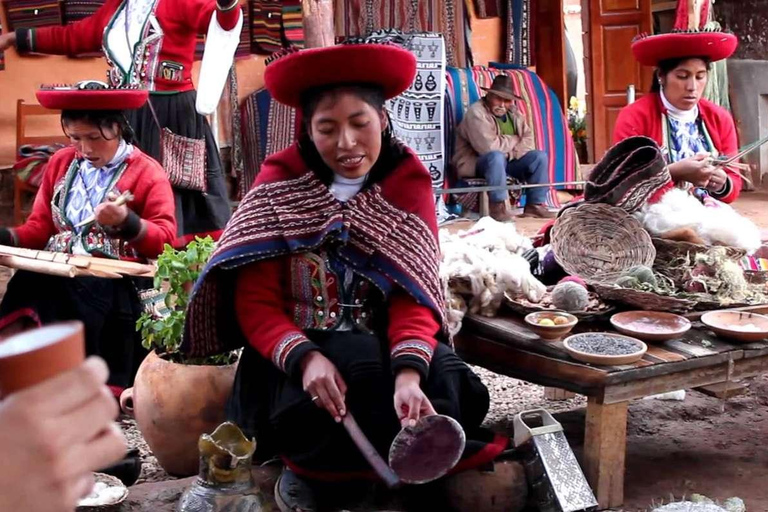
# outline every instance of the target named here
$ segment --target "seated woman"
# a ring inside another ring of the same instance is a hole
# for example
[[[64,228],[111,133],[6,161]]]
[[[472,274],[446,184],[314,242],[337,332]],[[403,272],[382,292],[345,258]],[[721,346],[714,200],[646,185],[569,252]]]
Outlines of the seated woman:
[[[370,475],[369,468],[340,423],[349,410],[380,453],[385,455],[400,428],[435,412],[452,416],[462,424],[469,439],[464,460],[455,470],[487,463],[504,450],[508,440],[479,429],[489,407],[489,392],[472,370],[458,358],[448,343],[442,288],[438,274],[439,253],[434,203],[429,175],[414,153],[393,138],[384,102],[405,90],[415,77],[415,58],[406,50],[387,44],[349,44],[290,53],[269,63],[264,82],[277,101],[301,109],[303,124],[299,142],[269,158],[225,231],[217,249],[198,282],[189,306],[183,349],[191,354],[208,354],[245,344],[229,406],[229,417],[257,439],[261,448],[274,450],[287,464],[275,489],[282,510],[317,510],[311,481],[348,479]]]
[[[48,108],[62,110],[61,121],[64,132],[73,144],[55,153],[50,160],[30,216],[23,225],[13,228],[0,228],[0,244],[96,257],[141,261],[158,256],[166,243],[171,243],[176,235],[173,191],[161,165],[132,145],[133,133],[121,110],[138,108],[146,102],[147,91],[110,89],[96,81],[69,89],[42,89],[36,93],[39,103]],[[69,278],[18,270],[10,281],[0,307],[2,316],[24,309],[33,311],[42,323],[76,319],[84,322],[87,354],[102,356],[110,367],[110,384],[119,388],[131,385],[138,365],[145,355],[135,324],[142,311],[136,286],[151,287],[152,283],[128,278],[110,279],[95,277]],[[134,198],[126,204],[118,205],[109,200],[128,190]]]
[[[741,192],[742,179],[737,169],[712,166],[710,157],[735,155],[738,151],[737,134],[732,116],[724,109],[702,98],[708,79],[711,63],[728,57],[734,53],[739,40],[732,34],[702,29],[708,17],[709,1],[703,3],[699,16],[689,16],[687,2],[679,1],[675,29],[672,33],[640,37],[632,43],[634,57],[643,65],[656,67],[652,91],[620,111],[614,130],[614,144],[637,135],[649,137],[666,150],[670,173],[675,184],[684,188],[697,187],[704,189],[713,197],[726,203],[734,202]]]

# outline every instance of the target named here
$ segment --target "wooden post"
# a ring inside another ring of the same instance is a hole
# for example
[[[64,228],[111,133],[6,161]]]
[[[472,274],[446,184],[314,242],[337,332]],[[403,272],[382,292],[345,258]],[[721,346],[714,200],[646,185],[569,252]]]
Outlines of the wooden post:
[[[609,508],[620,507],[623,502],[626,444],[627,416],[629,402],[623,402],[607,405],[599,403],[597,398],[589,396],[587,409],[584,454],[584,466],[585,474],[596,496],[601,510]]]
[[[333,0],[302,0],[302,6],[304,37],[304,48],[310,48],[325,47],[335,45],[335,39],[333,5]]]

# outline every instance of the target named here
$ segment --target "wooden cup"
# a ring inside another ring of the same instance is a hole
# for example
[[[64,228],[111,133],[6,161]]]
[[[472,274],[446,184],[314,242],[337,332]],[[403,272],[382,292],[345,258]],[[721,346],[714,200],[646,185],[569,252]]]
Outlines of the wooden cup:
[[[0,399],[22,389],[37,384],[80,365],[85,359],[84,325],[79,321],[69,321],[54,324],[22,332],[0,341]]]

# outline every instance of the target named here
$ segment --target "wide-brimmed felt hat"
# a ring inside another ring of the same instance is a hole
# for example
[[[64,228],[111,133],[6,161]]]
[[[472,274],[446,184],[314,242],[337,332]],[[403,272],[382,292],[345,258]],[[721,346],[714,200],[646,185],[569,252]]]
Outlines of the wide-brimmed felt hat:
[[[628,138],[610,148],[604,157],[593,169],[585,186],[584,200],[589,203],[605,203],[619,207],[630,213],[637,211],[658,191],[669,184],[672,180],[661,150],[655,141],[647,137],[637,136]]]
[[[110,88],[106,83],[90,80],[71,85],[44,85],[35,93],[40,104],[45,108],[57,110],[131,110],[141,108],[146,102],[149,94],[147,89],[137,88]]]
[[[480,88],[490,94],[494,94],[505,99],[512,100],[520,100],[523,98],[513,92],[512,79],[509,75],[502,74],[496,76],[493,81],[490,88],[483,87]]]
[[[713,62],[728,58],[735,52],[738,46],[738,38],[733,34],[721,31],[717,25],[709,22],[710,18],[710,0],[704,0],[700,5],[700,10],[696,12],[693,4],[686,0],[678,0],[676,19],[673,31],[665,34],[653,35],[642,34],[635,39],[632,44],[632,51],[637,61],[644,65],[651,66],[656,66],[663,60],[691,57],[705,57]]]
[[[329,47],[282,52],[269,60],[264,77],[266,87],[276,101],[292,107],[300,107],[303,95],[313,89],[347,85],[368,85],[380,88],[386,100],[402,94],[412,83],[416,74],[416,58],[412,53],[397,45],[386,43],[357,43],[353,44],[341,44]]]

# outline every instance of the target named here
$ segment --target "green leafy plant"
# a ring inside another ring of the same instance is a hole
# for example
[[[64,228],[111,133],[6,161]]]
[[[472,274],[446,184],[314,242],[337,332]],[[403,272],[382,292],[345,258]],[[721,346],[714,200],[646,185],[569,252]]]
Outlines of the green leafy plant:
[[[208,365],[221,365],[233,363],[237,356],[235,352],[211,356],[204,358],[185,358],[179,350],[181,344],[187,308],[193,286],[216,246],[214,240],[209,236],[205,238],[196,237],[184,250],[177,250],[167,244],[157,262],[157,269],[154,279],[154,286],[157,291],[164,293],[164,303],[149,312],[145,311],[137,321],[137,330],[141,332],[143,346],[148,350],[155,350],[162,358],[185,364]]]

